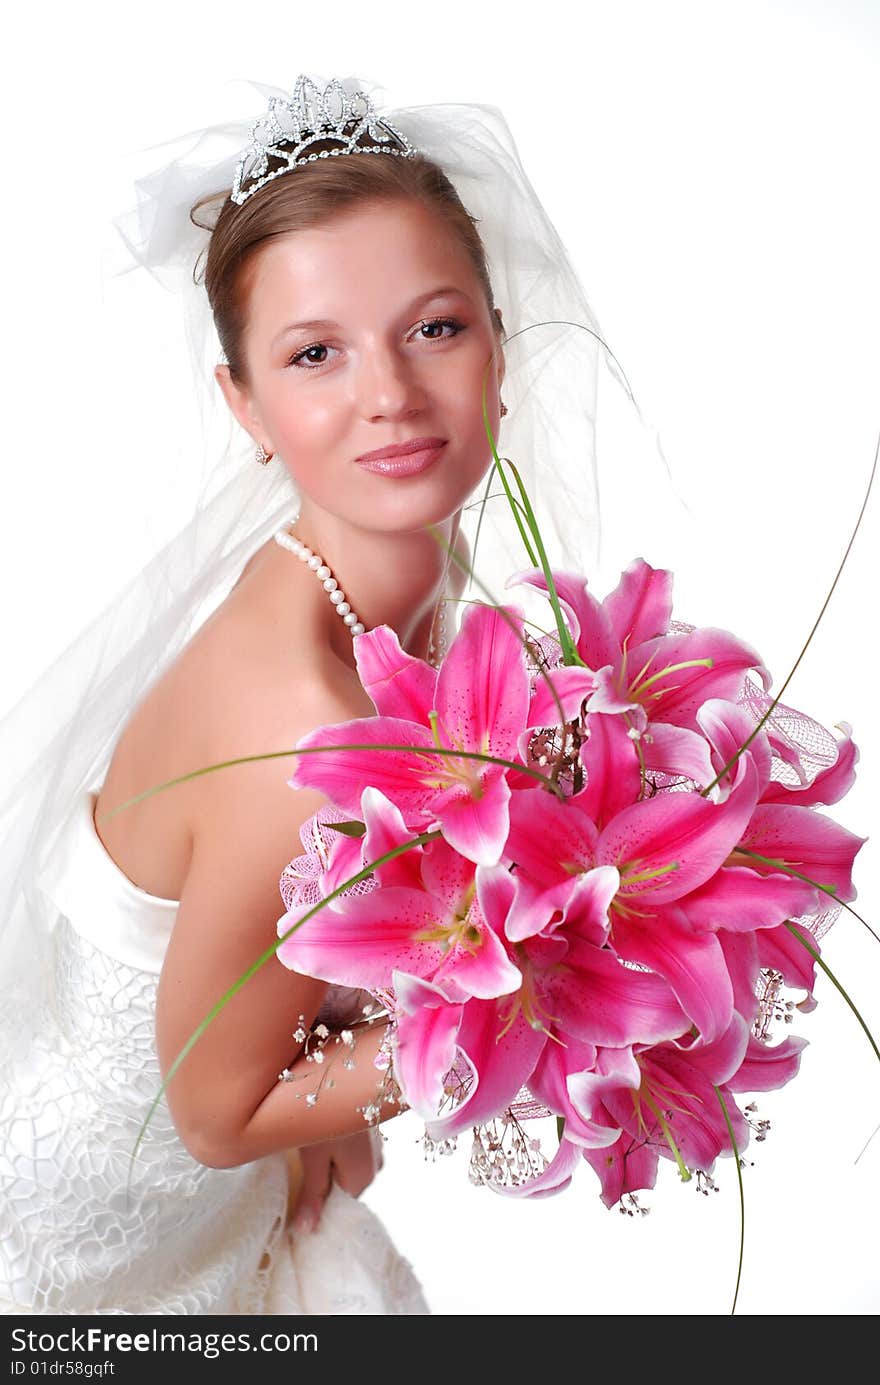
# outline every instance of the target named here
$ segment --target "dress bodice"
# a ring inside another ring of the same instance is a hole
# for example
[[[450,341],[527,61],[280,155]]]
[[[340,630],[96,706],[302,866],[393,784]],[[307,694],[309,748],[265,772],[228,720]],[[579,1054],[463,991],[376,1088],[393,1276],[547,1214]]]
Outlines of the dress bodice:
[[[110,856],[98,835],[93,816],[98,794],[91,789],[78,796],[66,828],[39,883],[42,890],[81,937],[117,961],[144,972],[159,975],[180,903],[154,896],[135,885]]]

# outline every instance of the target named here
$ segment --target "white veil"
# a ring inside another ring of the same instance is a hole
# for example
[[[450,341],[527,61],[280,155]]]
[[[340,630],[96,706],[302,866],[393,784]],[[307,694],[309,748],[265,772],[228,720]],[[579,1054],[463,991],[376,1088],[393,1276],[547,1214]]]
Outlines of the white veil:
[[[248,558],[298,508],[295,487],[278,457],[267,468],[254,463],[252,441],[235,425],[213,380],[213,366],[222,359],[204,287],[192,275],[210,234],[191,224],[188,211],[201,195],[231,188],[235,163],[247,143],[252,122],[234,122],[190,132],[166,146],[162,166],[136,182],[137,205],[115,223],[127,248],[127,269],[148,269],[182,304],[202,425],[203,455],[188,458],[196,502],[191,518],[44,673],[0,723],[0,759],[5,777],[0,806],[0,1016],[6,1042],[26,1038],[49,974],[47,947],[57,914],[38,886],[75,799],[85,788],[101,784],[120,732],[135,706],[233,585]],[[496,107],[468,104],[438,104],[380,112],[420,150],[441,165],[478,224],[506,331],[504,398],[509,411],[501,427],[500,452],[516,460],[532,499],[554,565],[593,574],[601,548],[596,437],[600,378],[633,407],[631,393],[605,346],[581,282],[522,167],[509,127]],[[501,599],[505,576],[528,565],[508,507],[496,483],[482,519],[475,561],[478,576]],[[462,518],[473,549],[479,511],[475,499]],[[290,95],[278,88],[252,83],[261,99]],[[659,449],[652,459],[654,487],[664,467]],[[285,748],[255,744],[253,754]],[[665,481],[655,495],[672,498]],[[346,78],[348,91],[364,85]]]

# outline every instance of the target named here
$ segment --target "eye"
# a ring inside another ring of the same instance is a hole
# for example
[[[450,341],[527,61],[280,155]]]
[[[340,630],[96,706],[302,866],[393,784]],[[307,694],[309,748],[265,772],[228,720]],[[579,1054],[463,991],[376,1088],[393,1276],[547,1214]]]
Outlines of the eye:
[[[327,351],[328,349],[323,343],[316,343],[302,349],[293,355],[288,362],[288,366],[298,365],[302,362],[313,352]],[[310,369],[318,368],[326,363],[322,360],[316,362],[312,359],[305,368]]]
[[[315,360],[311,353],[331,350],[324,343],[314,343],[296,352],[286,364],[308,370],[317,370],[327,363],[326,360]],[[451,336],[423,336],[421,340],[432,341],[449,340],[465,329],[461,322],[451,317],[439,317],[422,321],[416,330],[422,332],[426,329],[451,329]]]
[[[464,329],[463,324],[454,318],[442,317],[424,320],[420,325],[419,331],[428,328],[437,328],[448,327],[452,329],[452,336],[456,335]],[[422,339],[429,340],[447,340],[450,338],[444,338],[440,336],[436,336]]]

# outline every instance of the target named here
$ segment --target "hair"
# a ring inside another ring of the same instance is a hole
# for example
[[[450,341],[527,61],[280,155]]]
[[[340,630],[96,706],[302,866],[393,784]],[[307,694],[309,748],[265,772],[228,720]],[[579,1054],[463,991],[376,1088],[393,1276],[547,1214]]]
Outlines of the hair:
[[[259,247],[277,236],[319,225],[360,203],[410,199],[435,212],[457,237],[469,257],[483,289],[494,328],[500,335],[504,330],[494,299],[485,250],[477,228],[477,220],[468,213],[449,178],[435,162],[420,154],[409,157],[356,155],[333,157],[298,166],[292,176],[280,176],[269,181],[241,205],[232,201],[228,191],[202,197],[189,211],[192,223],[211,232],[205,260],[203,277],[220,343],[233,381],[240,385],[249,383],[244,350],[250,268],[255,263]],[[198,219],[198,212],[222,199],[217,217],[211,224]],[[200,283],[197,263],[192,277]]]

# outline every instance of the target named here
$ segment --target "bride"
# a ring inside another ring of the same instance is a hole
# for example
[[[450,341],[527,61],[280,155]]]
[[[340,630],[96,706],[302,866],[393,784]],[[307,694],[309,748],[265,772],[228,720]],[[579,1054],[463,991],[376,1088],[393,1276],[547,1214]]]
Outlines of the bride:
[[[280,876],[321,796],[287,785],[292,760],[266,758],[187,778],[201,767],[288,749],[315,726],[374,713],[357,675],[352,642],[362,630],[388,624],[411,655],[438,662],[470,559],[489,582],[522,565],[502,507],[476,508],[505,410],[500,388],[510,370],[511,418],[528,485],[538,462],[535,440],[559,428],[567,450],[542,470],[542,524],[580,565],[591,540],[597,330],[575,275],[521,168],[503,119],[488,107],[421,108],[381,120],[351,82],[319,88],[301,76],[292,96],[275,91],[246,148],[205,160],[208,138],[142,185],[139,229],[123,231],[137,261],[159,276],[179,273],[197,365],[214,356],[210,374],[257,465],[231,462],[211,479],[191,522],[1,728],[15,768],[4,803],[4,1024],[9,1058],[0,1089],[3,1203],[0,1295],[6,1313],[429,1313],[414,1271],[358,1196],[381,1165],[381,1136],[364,1114],[379,1099],[381,1121],[402,1109],[381,1094],[384,1023],[369,999],[270,963],[255,973],[195,1042],[142,1131],[162,1077],[221,996],[276,939]],[[322,1022],[334,1032],[359,1020],[352,1056],[326,1084],[302,1043],[307,1029]],[[518,327],[550,323],[522,352],[504,318]]]

